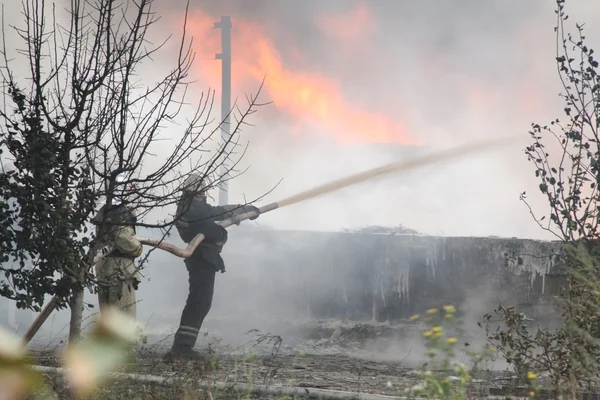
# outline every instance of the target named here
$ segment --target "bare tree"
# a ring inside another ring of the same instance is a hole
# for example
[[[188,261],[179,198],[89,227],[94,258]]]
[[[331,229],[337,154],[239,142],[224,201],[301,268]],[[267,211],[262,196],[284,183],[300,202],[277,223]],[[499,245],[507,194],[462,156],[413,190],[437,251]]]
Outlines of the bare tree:
[[[135,205],[140,226],[165,229],[165,236],[174,222],[174,217],[155,215],[165,207],[174,204],[180,197],[180,184],[190,172],[203,173],[209,186],[222,180],[217,171],[227,161],[227,175],[235,177],[237,166],[244,153],[237,140],[245,119],[259,107],[255,96],[248,97],[248,106],[243,109],[236,108],[236,125],[229,140],[211,151],[209,145],[220,124],[212,128],[211,112],[215,92],[203,93],[195,106],[189,106],[186,99],[191,85],[190,74],[194,59],[193,41],[186,36],[187,7],[173,68],[150,84],[139,76],[142,66],[151,66],[160,51],[167,51],[168,38],[157,45],[150,44],[149,35],[158,20],[152,11],[151,1],[71,0],[63,25],[55,4],[37,0],[25,0],[23,4],[25,27],[12,26],[25,44],[17,53],[29,63],[26,72],[14,67],[6,41],[2,46],[5,106],[0,112],[3,122],[0,145],[2,165],[13,164],[12,168],[2,171],[0,177],[0,197],[14,206],[0,208],[0,239],[4,257],[0,266],[9,279],[0,290],[0,294],[18,300],[19,306],[40,309],[46,294],[55,295],[49,309],[68,303],[71,309],[70,339],[80,337],[84,289],[95,282],[89,270],[100,248],[90,229],[90,220],[102,204],[110,204],[117,175],[126,172],[130,177],[125,184],[136,198]]]

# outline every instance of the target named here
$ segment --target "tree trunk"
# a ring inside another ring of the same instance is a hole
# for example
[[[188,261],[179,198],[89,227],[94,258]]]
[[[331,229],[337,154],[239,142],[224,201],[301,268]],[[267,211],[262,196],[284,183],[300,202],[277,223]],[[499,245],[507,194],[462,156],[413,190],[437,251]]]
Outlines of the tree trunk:
[[[85,289],[84,280],[86,272],[84,266],[82,266],[77,281],[74,285],[72,291],[72,296],[70,302],[71,313],[69,335],[69,342],[73,343],[81,338],[84,303],[84,295]]]

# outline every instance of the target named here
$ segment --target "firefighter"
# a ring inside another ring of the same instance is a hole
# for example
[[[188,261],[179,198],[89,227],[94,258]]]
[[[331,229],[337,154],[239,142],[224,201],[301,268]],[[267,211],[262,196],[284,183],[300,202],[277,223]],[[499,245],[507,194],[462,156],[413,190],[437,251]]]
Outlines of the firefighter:
[[[184,260],[189,276],[189,291],[187,300],[181,316],[180,324],[175,336],[173,345],[166,358],[177,357],[188,359],[198,359],[202,356],[194,348],[202,324],[211,307],[214,289],[216,271],[225,272],[225,266],[220,254],[224,245],[228,240],[227,230],[215,223],[243,213],[254,211],[256,215],[251,220],[258,219],[259,209],[249,205],[236,205],[212,206],[208,204],[202,177],[197,174],[191,174],[184,183],[183,192],[177,207],[177,213],[176,226],[183,241],[188,243],[199,233],[203,234],[205,238],[195,250],[191,257]]]
[[[135,224],[137,220],[135,210],[128,206],[127,195],[124,185],[127,178],[126,174],[119,174],[115,180],[115,190],[110,203],[103,206],[96,217],[96,236],[104,248],[108,249],[109,253],[96,264],[95,268],[98,284],[98,294],[100,313],[105,312],[108,307],[116,307],[136,319],[136,291],[140,282],[140,275],[134,260],[142,254],[143,246],[136,238]]]

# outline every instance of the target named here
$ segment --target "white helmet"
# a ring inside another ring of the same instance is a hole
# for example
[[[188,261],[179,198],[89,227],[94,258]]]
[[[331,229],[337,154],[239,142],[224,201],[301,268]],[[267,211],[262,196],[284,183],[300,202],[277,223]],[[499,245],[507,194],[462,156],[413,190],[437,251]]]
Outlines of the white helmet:
[[[125,185],[128,179],[128,173],[122,172],[115,177],[115,181],[112,200],[110,204],[116,206],[123,203],[127,198],[129,194],[126,186]]]

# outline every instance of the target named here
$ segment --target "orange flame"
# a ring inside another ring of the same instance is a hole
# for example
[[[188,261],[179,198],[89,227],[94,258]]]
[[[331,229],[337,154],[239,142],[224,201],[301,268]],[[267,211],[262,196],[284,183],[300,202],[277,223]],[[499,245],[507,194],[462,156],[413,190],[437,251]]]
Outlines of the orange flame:
[[[402,123],[391,117],[371,112],[351,104],[343,97],[342,84],[335,79],[315,72],[299,71],[287,64],[273,43],[261,28],[249,21],[232,17],[232,84],[235,98],[244,88],[253,87],[264,78],[266,91],[276,108],[293,121],[324,128],[332,133],[338,141],[343,143],[360,142],[394,143],[404,145],[420,145],[420,143],[409,135]],[[214,61],[214,54],[221,51],[220,30],[212,28],[219,18],[199,11],[195,11],[189,15],[188,28],[194,39],[198,71],[213,87],[220,87],[221,71],[220,61]],[[360,12],[358,17],[365,19],[364,12]]]

